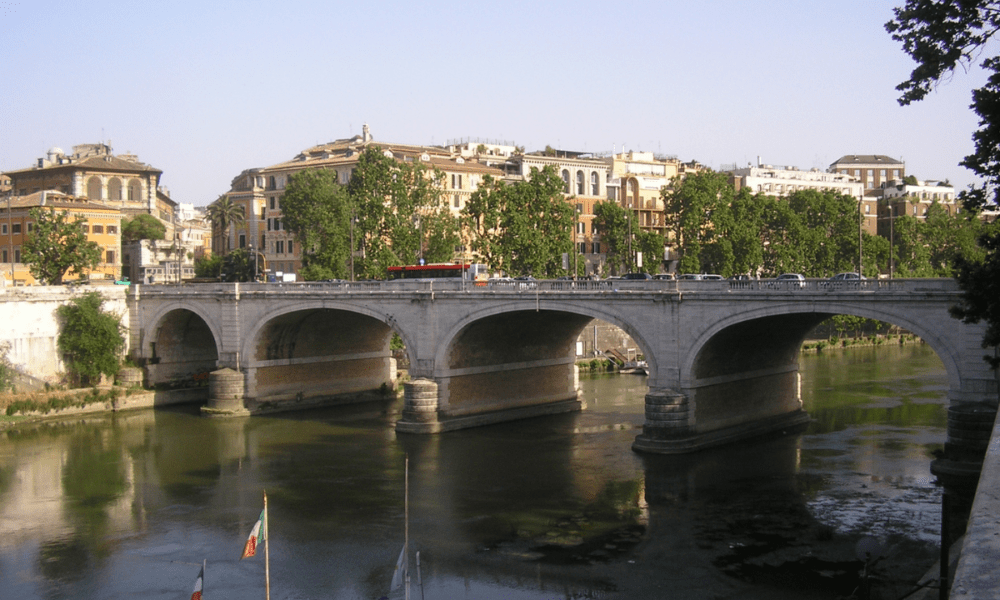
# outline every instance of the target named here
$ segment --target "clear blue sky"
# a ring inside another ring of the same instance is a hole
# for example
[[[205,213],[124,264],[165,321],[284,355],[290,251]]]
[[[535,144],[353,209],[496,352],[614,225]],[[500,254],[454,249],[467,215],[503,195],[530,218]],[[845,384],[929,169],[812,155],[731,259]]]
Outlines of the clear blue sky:
[[[229,189],[230,180],[244,169],[283,162],[311,145],[357,134],[367,122],[376,140],[436,145],[461,136],[510,140],[532,152],[545,146],[588,151],[637,150],[661,152],[712,166],[753,162],[823,169],[844,154],[884,154],[905,160],[908,172],[922,179],[949,179],[961,189],[975,179],[957,163],[973,150],[971,135],[978,123],[970,109],[970,90],[985,81],[982,72],[961,73],[917,106],[899,107],[894,87],[908,76],[914,65],[882,28],[902,0],[774,1],[602,1],[412,2],[309,0],[260,1],[0,0],[0,69],[4,83],[0,112],[0,171],[27,168],[50,148],[109,140],[117,153],[131,152],[163,172],[162,181],[176,201],[205,205]]]

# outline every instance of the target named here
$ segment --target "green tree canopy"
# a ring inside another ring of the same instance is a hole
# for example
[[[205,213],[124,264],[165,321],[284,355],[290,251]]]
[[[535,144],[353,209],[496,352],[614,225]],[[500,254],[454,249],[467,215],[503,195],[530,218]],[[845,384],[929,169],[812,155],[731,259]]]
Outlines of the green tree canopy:
[[[258,281],[264,272],[265,266],[264,260],[257,252],[251,253],[245,248],[238,248],[223,256],[220,277],[224,282],[247,282]]]
[[[899,101],[902,106],[921,100],[942,81],[948,79],[958,66],[965,70],[977,62],[989,74],[985,84],[973,90],[971,108],[980,118],[978,130],[973,133],[974,152],[959,163],[984,179],[982,184],[971,186],[960,195],[966,209],[975,213],[989,205],[996,206],[1000,197],[1000,59],[992,39],[1000,29],[1000,1],[974,0],[959,2],[951,0],[908,0],[903,7],[894,9],[894,19],[884,25],[894,40],[901,42],[904,50],[917,64],[908,79],[896,87],[902,94]],[[988,324],[982,347],[994,347],[994,356],[986,358],[995,369],[1000,365],[995,349],[1000,341],[1000,227],[995,223],[983,229],[978,238],[979,251],[974,252],[965,247],[958,250],[954,258],[957,279],[964,292],[963,302],[952,312],[954,316],[970,323],[984,321]]]
[[[166,226],[162,221],[149,214],[140,214],[130,219],[127,218],[123,220],[121,228],[122,234],[122,242],[127,243],[145,239],[152,240],[163,240],[165,236]]]
[[[52,209],[39,207],[31,209],[29,213],[34,223],[32,232],[27,238],[22,248],[22,258],[29,266],[29,270],[34,278],[50,285],[60,285],[66,275],[81,274],[86,270],[95,268],[101,260],[101,248],[97,243],[89,240],[84,230],[87,223],[85,218],[78,216],[71,221],[67,211],[57,212]]]
[[[64,355],[67,366],[70,372],[80,377],[81,383],[86,384],[99,378],[101,374],[113,377],[118,371],[125,342],[123,326],[119,317],[103,310],[103,297],[98,292],[91,292],[73,299],[69,303],[59,307],[57,311],[61,324],[58,340],[58,347]]]
[[[562,254],[573,251],[572,232],[575,217],[573,208],[564,198],[562,192],[564,183],[551,165],[541,170],[532,168],[528,179],[510,184],[486,176],[483,182],[472,195],[463,212],[464,218],[472,239],[472,248],[480,260],[494,269],[513,275],[532,275],[538,277],[554,277],[566,273],[562,266]]]
[[[383,279],[389,266],[413,264],[422,256],[426,262],[448,262],[454,257],[455,249],[460,243],[459,222],[443,202],[443,174],[419,161],[411,162],[398,161],[376,147],[369,147],[360,157],[349,184],[341,187],[336,180],[336,173],[324,170],[303,171],[292,176],[282,201],[285,226],[298,238],[303,258],[303,269],[299,272],[307,279],[349,278],[353,261],[355,277]]]

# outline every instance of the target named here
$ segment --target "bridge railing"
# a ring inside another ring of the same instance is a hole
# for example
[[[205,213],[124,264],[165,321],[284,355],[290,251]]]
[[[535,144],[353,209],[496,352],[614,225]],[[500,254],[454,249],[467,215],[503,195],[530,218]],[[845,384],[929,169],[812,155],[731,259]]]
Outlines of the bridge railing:
[[[485,282],[468,282],[448,280],[342,281],[279,283],[216,283],[135,285],[131,287],[142,295],[210,295],[239,293],[276,294],[291,292],[334,293],[413,292],[455,292],[473,294],[569,292],[596,293],[605,292],[658,292],[765,293],[905,293],[954,292],[958,290],[957,282],[948,278],[904,279],[883,279],[856,281],[831,281],[827,279],[785,280],[764,279],[760,280],[627,280],[617,279],[595,280],[521,280],[504,278]]]

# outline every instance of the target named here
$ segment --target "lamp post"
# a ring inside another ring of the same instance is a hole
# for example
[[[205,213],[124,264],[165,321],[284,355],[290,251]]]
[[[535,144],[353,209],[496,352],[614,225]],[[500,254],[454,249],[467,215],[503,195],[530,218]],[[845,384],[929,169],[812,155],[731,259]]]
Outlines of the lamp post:
[[[252,280],[250,281],[256,282],[257,276],[257,254],[254,248],[252,243],[248,244],[248,249],[251,254],[253,258],[253,263]]]
[[[862,248],[863,240],[863,229],[864,217],[862,212],[863,194],[859,201],[859,211],[858,209],[859,217],[859,244],[858,267],[859,282],[863,275],[863,246]]]
[[[573,242],[574,271],[572,280],[576,281],[578,276],[578,239],[579,219],[582,208],[582,203],[576,203],[575,214]]]
[[[890,202],[889,207],[890,237],[889,273],[890,280],[893,279],[894,271],[894,207]]]
[[[412,218],[413,222],[417,226],[418,230],[418,264],[423,264],[422,245],[423,245],[422,228],[422,220],[420,214],[414,214]]]
[[[355,252],[354,237],[354,229],[356,218],[352,211],[352,215],[350,221],[350,266],[351,276],[350,281],[355,282],[355,269],[354,256]]]

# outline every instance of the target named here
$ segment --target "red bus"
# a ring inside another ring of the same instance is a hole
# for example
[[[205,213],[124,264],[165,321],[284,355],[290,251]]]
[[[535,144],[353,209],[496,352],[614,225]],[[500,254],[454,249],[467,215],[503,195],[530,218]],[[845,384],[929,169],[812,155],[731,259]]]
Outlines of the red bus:
[[[486,265],[478,264],[464,264],[440,263],[438,264],[392,266],[388,267],[387,274],[389,280],[440,279],[460,279],[465,273],[465,278],[475,281],[486,279],[487,275]]]

